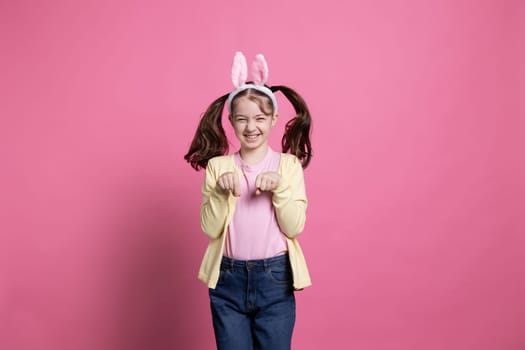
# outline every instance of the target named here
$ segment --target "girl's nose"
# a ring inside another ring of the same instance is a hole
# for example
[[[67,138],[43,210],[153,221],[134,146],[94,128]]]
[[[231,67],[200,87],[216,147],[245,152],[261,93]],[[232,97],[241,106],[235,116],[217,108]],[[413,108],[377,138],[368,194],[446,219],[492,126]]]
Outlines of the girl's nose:
[[[249,119],[246,125],[246,129],[249,131],[255,130],[256,128],[256,124],[255,120],[251,119]]]

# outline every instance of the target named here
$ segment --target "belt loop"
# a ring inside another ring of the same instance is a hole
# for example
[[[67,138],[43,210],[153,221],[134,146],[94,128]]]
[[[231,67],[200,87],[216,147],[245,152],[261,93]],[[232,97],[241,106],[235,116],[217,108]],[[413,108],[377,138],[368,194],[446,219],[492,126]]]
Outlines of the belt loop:
[[[230,258],[230,270],[232,271],[234,268],[234,259],[232,258]]]
[[[264,259],[264,271],[267,271],[268,269],[268,259]]]

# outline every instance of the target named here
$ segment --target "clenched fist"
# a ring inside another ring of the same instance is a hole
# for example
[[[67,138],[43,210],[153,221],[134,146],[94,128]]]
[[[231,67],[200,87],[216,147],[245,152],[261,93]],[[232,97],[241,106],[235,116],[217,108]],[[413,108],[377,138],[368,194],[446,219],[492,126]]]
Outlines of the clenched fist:
[[[218,186],[222,189],[222,190],[231,192],[234,196],[239,197],[241,193],[240,181],[238,175],[232,172],[226,172],[219,177],[217,181]]]
[[[281,177],[277,172],[266,172],[259,174],[256,178],[255,187],[256,185],[256,193],[257,195],[261,194],[261,192],[267,191],[269,192],[274,190],[278,185],[280,181]]]

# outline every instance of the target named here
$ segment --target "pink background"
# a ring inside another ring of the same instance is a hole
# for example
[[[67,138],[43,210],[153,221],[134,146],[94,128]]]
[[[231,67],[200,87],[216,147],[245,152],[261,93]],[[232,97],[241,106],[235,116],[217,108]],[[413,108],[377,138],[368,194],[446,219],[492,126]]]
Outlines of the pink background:
[[[4,1],[0,3],[1,97],[0,320],[0,349],[101,349],[212,349],[214,343],[206,288],[195,277],[207,241],[199,226],[200,186],[203,174],[194,172],[183,160],[201,113],[212,100],[230,90],[229,70],[234,51],[243,50],[249,58],[262,51],[270,64],[270,84],[285,84],[296,88],[308,101],[314,117],[313,140],[315,156],[305,175],[310,202],[307,227],[301,238],[315,285],[297,294],[298,316],[294,338],[295,349],[516,350],[525,348],[524,104],[525,58],[525,9],[522,1],[481,0],[265,1],[193,1]],[[272,141],[275,149],[290,111],[281,97],[283,115]]]

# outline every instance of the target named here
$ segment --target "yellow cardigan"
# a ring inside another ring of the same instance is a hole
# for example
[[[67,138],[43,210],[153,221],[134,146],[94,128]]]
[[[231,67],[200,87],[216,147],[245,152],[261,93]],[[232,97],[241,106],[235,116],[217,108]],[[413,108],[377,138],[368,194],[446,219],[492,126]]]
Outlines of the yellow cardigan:
[[[208,163],[202,189],[202,202],[200,211],[201,227],[210,240],[201,264],[198,277],[210,288],[215,289],[220,273],[220,264],[222,259],[225,240],[229,224],[232,220],[237,198],[230,193],[226,193],[217,187],[217,181],[219,176],[226,172],[233,172],[242,176],[242,170],[235,164],[233,155],[214,157]],[[304,183],[303,170],[300,162],[295,156],[283,153],[280,160],[279,171],[281,178],[278,186],[273,192],[272,202],[275,208],[278,223],[286,238],[289,257],[293,274],[293,285],[295,289],[302,289],[311,285],[311,281],[304,256],[298,242],[295,237],[303,231],[306,215],[307,200]]]

